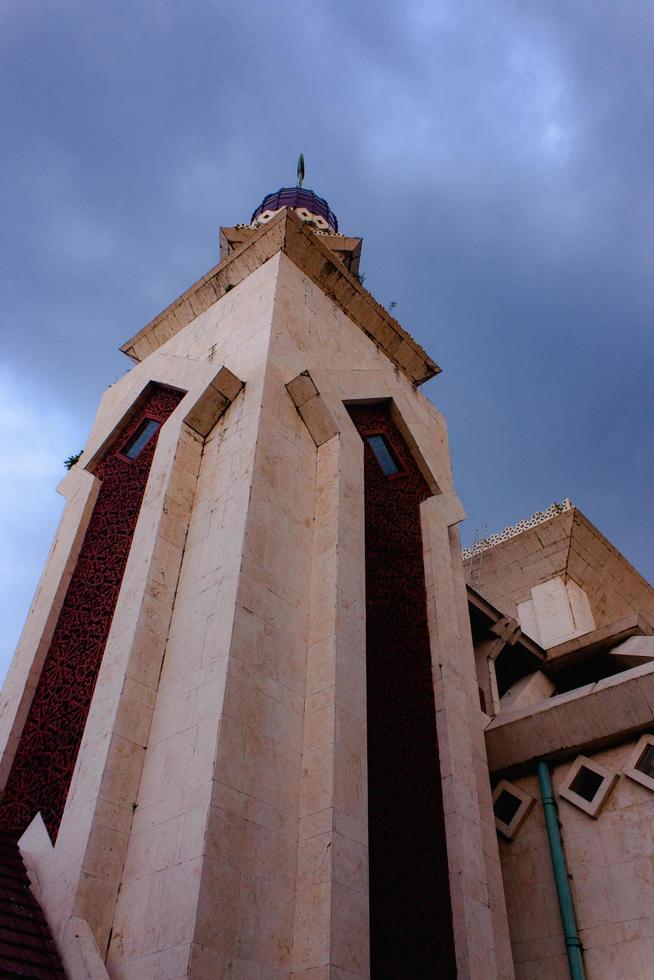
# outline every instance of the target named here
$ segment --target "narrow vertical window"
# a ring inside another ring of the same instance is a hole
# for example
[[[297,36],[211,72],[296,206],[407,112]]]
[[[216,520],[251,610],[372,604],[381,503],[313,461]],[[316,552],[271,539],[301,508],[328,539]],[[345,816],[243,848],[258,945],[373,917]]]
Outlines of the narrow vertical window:
[[[150,418],[146,418],[121,450],[122,455],[131,460],[136,460],[157,430],[162,426],[160,421]]]
[[[385,436],[381,434],[374,434],[366,437],[367,441],[371,448],[384,474],[387,476],[393,475],[402,471]]]

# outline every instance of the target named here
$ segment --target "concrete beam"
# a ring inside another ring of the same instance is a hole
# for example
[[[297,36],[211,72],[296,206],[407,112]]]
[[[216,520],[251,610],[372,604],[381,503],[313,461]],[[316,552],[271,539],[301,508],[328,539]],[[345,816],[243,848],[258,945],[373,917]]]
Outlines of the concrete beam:
[[[592,748],[618,743],[638,732],[650,729],[654,715],[654,664],[649,663],[554,697],[540,705],[528,707],[497,715],[485,732],[490,772],[516,775],[531,768],[537,759],[560,760]]]

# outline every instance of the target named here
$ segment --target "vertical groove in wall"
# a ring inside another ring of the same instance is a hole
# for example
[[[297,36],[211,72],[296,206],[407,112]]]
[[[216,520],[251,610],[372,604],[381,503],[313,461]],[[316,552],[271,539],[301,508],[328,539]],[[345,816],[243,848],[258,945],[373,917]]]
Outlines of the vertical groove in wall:
[[[432,493],[393,421],[387,403],[371,405],[352,405],[347,409],[365,443],[366,620],[371,964],[373,980],[390,980],[399,977],[452,977],[456,975],[451,907],[427,616],[420,511],[420,503]],[[386,477],[365,437],[372,433],[382,433],[390,445],[402,472]]]
[[[95,472],[101,486],[44,663],[0,806],[0,828],[21,834],[39,810],[52,839],[57,835],[132,541],[158,437],[156,432],[136,459],[127,460],[119,451],[146,417],[164,422],[181,400],[182,393],[160,388],[155,391],[105,453]]]

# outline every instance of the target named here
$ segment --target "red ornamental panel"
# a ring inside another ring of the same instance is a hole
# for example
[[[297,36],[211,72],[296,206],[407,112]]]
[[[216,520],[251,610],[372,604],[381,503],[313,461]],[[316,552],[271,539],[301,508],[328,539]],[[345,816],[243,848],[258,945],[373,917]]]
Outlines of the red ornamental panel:
[[[128,556],[158,438],[158,428],[136,457],[130,460],[125,454],[147,418],[163,424],[184,394],[156,387],[136,416],[128,423],[98,464],[95,474],[102,482],[74,571],[63,604],[19,744],[0,807],[0,828],[21,834],[39,810],[53,841],[57,835]]]
[[[366,638],[371,958],[371,976],[378,980],[397,980],[401,978],[453,978],[456,974],[445,833],[428,628],[420,514],[420,503],[432,494],[404,440],[391,418],[388,403],[349,407],[349,413],[365,443]]]

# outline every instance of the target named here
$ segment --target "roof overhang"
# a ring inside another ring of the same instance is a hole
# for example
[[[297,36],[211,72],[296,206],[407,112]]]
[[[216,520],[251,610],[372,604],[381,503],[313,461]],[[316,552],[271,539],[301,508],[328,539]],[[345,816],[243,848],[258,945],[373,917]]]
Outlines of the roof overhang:
[[[191,287],[133,337],[121,346],[120,350],[135,361],[140,362],[186,326],[265,262],[281,251],[328,296],[332,299],[414,385],[419,386],[440,372],[439,367],[388,312],[380,305],[338,258],[336,252],[323,243],[292,210],[285,209],[228,253],[226,258]]]
[[[654,628],[638,613],[634,612],[617,621],[561,643],[548,649],[546,661],[542,669],[550,676],[591,659],[598,654],[607,652],[630,637],[640,635],[645,636],[652,635]]]
[[[358,275],[362,246],[362,239],[331,232],[319,231],[312,229],[322,243],[327,246],[354,276]],[[251,240],[258,232],[260,228],[241,224],[230,227],[224,226],[220,228],[220,256],[221,262],[228,257],[232,251]]]

